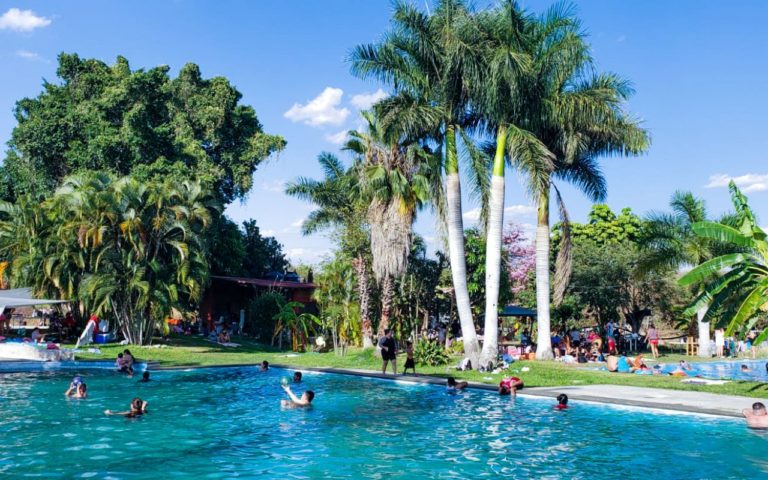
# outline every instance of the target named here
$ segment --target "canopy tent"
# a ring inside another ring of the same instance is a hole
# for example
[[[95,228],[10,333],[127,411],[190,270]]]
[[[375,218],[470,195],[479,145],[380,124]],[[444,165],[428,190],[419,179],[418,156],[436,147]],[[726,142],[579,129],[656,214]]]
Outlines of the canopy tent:
[[[533,310],[518,306],[514,305],[508,305],[497,315],[500,317],[508,317],[512,316],[523,317],[529,317],[534,318],[537,316],[537,312]]]
[[[28,288],[21,288],[5,290],[0,290],[0,313],[6,308],[26,307],[31,306],[60,304],[65,303],[69,303],[69,300],[61,300],[41,299],[33,298],[32,289],[27,287]]]

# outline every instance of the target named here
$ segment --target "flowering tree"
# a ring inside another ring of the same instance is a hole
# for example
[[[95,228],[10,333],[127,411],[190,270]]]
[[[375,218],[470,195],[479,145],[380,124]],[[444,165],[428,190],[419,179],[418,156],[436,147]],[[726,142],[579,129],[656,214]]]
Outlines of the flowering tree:
[[[504,232],[502,240],[503,256],[510,286],[510,290],[513,295],[517,295],[529,286],[530,275],[535,270],[535,246],[528,238],[520,225],[510,222]]]

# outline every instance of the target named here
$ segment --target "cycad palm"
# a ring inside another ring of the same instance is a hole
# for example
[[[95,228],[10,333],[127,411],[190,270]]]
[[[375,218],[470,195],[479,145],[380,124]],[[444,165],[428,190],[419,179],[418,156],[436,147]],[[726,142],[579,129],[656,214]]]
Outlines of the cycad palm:
[[[475,332],[467,286],[458,156],[456,135],[473,126],[476,120],[469,107],[468,89],[465,83],[469,72],[481,70],[482,58],[479,45],[461,40],[458,27],[472,15],[462,0],[440,0],[432,14],[421,13],[416,7],[403,3],[396,3],[392,21],[393,26],[382,42],[372,45],[361,45],[354,49],[351,58],[353,73],[364,78],[376,78],[392,86],[395,95],[379,103],[376,109],[384,124],[397,124],[412,137],[431,137],[443,146],[445,177],[445,214],[440,213],[446,223],[453,284],[466,354],[476,362],[479,355],[479,346]],[[485,175],[479,174],[476,178],[483,179]]]

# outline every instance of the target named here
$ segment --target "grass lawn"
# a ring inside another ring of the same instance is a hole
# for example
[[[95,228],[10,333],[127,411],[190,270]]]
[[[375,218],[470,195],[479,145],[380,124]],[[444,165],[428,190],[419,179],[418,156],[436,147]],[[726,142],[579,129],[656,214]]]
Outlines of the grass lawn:
[[[344,357],[332,353],[291,353],[251,342],[245,339],[232,339],[242,347],[234,348],[223,347],[197,338],[176,336],[161,344],[167,347],[128,347],[137,359],[144,361],[154,362],[163,367],[257,364],[266,359],[270,363],[294,367],[326,367],[379,370],[382,362],[374,356],[372,350],[350,349]],[[582,370],[577,367],[554,362],[533,362],[521,361],[514,364],[508,372],[522,378],[528,387],[543,387],[600,384],[609,384],[651,387],[679,390],[688,390],[762,398],[768,398],[768,383],[741,381],[732,381],[724,385],[707,386],[683,384],[680,378],[665,376],[645,376]],[[449,365],[437,367],[417,366],[417,373],[443,377],[451,376],[481,383],[496,384],[505,374],[492,374],[473,371],[465,372],[456,371],[452,366],[459,362],[458,358]],[[103,354],[78,354],[78,360],[112,360],[126,347],[117,345],[97,345]],[[684,355],[668,354],[659,360],[670,364],[686,357],[690,362],[692,358]],[[398,367],[402,369],[404,356],[399,358]],[[522,367],[527,367],[530,371],[522,372]]]

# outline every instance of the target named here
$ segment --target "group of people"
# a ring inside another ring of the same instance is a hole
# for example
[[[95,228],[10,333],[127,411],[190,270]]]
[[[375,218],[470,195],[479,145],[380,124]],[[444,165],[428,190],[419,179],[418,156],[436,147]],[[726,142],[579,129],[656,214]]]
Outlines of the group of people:
[[[714,341],[715,353],[718,358],[735,357],[742,353],[749,353],[754,360],[756,358],[757,350],[755,342],[757,338],[757,330],[751,329],[747,334],[745,340],[738,340],[734,337],[725,337],[725,329],[719,328],[715,330]]]
[[[135,359],[127,348],[121,353],[119,353],[116,359],[115,364],[116,369],[120,372],[128,374],[129,377],[133,376],[134,372],[134,367]]]
[[[386,375],[387,367],[391,362],[393,375],[397,375],[397,344],[395,340],[391,329],[384,329],[384,335],[378,339],[378,346],[381,352],[382,362],[382,374]],[[406,362],[402,373],[406,375],[410,368],[415,376],[416,374],[413,343],[410,341],[406,341]]]
[[[505,377],[500,382],[498,386],[498,392],[500,396],[516,396],[517,391],[523,389],[524,383],[519,377]],[[446,391],[449,393],[456,393],[465,390],[470,384],[466,381],[458,381],[453,377],[448,377],[446,381]],[[568,396],[565,394],[560,394],[557,396],[558,404],[554,407],[559,410],[563,410],[568,408]]]

